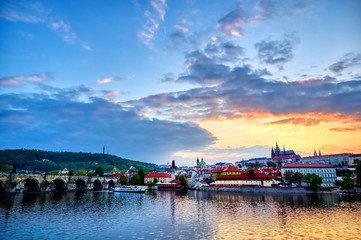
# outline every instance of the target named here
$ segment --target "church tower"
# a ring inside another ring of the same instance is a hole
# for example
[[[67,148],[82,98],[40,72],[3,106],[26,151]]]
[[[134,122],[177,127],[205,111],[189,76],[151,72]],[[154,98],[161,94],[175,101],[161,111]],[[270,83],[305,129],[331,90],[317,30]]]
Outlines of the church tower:
[[[314,156],[317,156],[317,152],[318,151],[314,150]]]
[[[278,144],[276,141],[275,155],[276,156],[280,156],[280,147],[279,149]]]
[[[198,156],[197,157],[197,161],[196,162],[197,166],[196,164],[197,170],[198,170],[200,166],[198,165],[200,165]]]
[[[272,145],[271,154],[271,158],[274,158],[275,157],[275,153]]]

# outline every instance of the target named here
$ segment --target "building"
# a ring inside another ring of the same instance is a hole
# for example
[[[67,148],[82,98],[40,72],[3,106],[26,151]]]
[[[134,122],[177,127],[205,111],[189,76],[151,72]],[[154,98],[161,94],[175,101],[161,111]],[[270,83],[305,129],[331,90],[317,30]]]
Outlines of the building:
[[[323,182],[320,186],[329,187],[333,187],[337,177],[336,174],[336,170],[334,166],[324,163],[286,163],[281,170],[283,178],[285,176],[285,172],[288,171],[298,172],[304,175],[308,173],[314,173],[323,178]]]
[[[347,165],[356,165],[357,163],[357,161],[361,160],[361,154],[350,154],[349,157],[349,164]]]
[[[286,152],[285,147],[284,145],[283,147],[283,151],[278,147],[278,143],[276,141],[276,145],[275,150],[272,145],[271,154],[271,155],[272,160],[275,156],[276,157],[291,155],[296,155],[296,153],[292,150],[287,150]]]
[[[349,162],[349,155],[351,155],[347,153],[343,153],[341,154],[324,155],[318,156],[304,157],[302,158],[302,162],[307,163],[323,163],[335,166],[339,168],[341,168],[344,166],[348,166]]]
[[[229,175],[238,174],[242,171],[240,169],[232,165],[223,165],[223,167],[215,167],[217,168],[213,170],[211,174],[211,179],[214,180],[221,175]]]
[[[170,183],[172,179],[172,177],[170,173],[162,173],[153,171],[144,177],[144,181],[145,185],[148,181],[153,181],[155,177],[156,178],[157,178],[159,183]]]
[[[280,182],[276,180],[271,176],[265,174],[254,170],[250,170],[250,171],[239,173],[241,174],[224,175],[220,175],[220,176],[216,178],[215,183],[216,186],[224,187],[255,186],[267,186],[278,185]]]

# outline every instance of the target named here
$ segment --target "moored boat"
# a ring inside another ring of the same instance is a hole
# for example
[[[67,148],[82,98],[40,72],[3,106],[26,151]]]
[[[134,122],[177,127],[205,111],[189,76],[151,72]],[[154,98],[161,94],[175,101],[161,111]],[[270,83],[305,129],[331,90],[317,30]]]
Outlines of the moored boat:
[[[132,187],[116,187],[112,189],[115,192],[126,192],[141,193],[145,193],[145,189],[144,189],[141,187],[133,186],[135,187],[130,186]]]

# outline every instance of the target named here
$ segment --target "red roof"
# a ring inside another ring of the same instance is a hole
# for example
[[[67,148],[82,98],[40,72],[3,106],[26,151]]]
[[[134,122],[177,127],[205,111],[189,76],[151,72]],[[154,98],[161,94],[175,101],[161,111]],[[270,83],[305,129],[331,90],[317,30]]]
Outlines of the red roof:
[[[223,172],[224,168],[222,167],[217,167],[212,171],[218,173],[219,173]]]
[[[284,165],[283,168],[326,168],[333,168],[333,166],[328,164],[322,163],[288,163]]]
[[[269,180],[274,179],[268,175],[267,175],[263,173],[255,172],[255,175],[251,177],[249,173],[236,174],[232,175],[222,175],[216,178],[217,182],[219,180]]]
[[[145,178],[171,178],[171,174],[167,173],[154,172],[154,171],[145,176]]]
[[[240,169],[232,165],[228,166],[224,171],[229,172],[239,172],[240,170]]]

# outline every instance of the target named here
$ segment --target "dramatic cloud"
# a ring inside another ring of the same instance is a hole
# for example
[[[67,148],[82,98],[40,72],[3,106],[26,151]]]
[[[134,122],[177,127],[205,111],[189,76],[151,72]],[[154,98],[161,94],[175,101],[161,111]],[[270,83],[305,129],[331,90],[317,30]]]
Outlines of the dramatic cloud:
[[[84,87],[69,89],[57,89],[45,86],[39,94],[4,94],[0,96],[0,145],[12,148],[33,148],[55,150],[63,150],[91,152],[105,145],[110,153],[138,160],[157,163],[167,161],[172,152],[185,150],[193,150],[205,147],[215,142],[215,138],[209,133],[195,124],[187,122],[180,123],[161,120],[144,118],[133,110],[101,98],[93,97],[90,89]],[[86,102],[79,100],[86,98]]]
[[[50,78],[51,77],[50,74],[32,74],[34,75],[22,76],[16,76],[10,77],[0,78],[0,86],[17,86],[25,83],[26,82],[40,82]]]
[[[289,61],[293,58],[293,49],[295,42],[296,44],[296,39],[292,38],[288,36],[285,36],[285,39],[281,41],[263,41],[259,42],[254,45],[255,47],[258,51],[258,56],[261,62],[268,64],[272,64],[280,66],[285,63]]]
[[[229,63],[236,64],[240,60],[244,53],[244,51],[242,47],[236,45],[231,42],[226,42],[215,39],[213,41],[205,46],[203,50],[190,52],[186,56],[186,61],[185,65],[188,71],[182,75],[177,81],[186,81],[203,85],[210,85],[219,83],[226,79],[230,70],[230,66],[224,64]]]
[[[252,70],[250,66],[236,67],[232,69],[223,65],[219,66],[218,71],[214,71],[215,64],[208,62],[204,66],[203,71],[192,70],[193,81],[201,81],[205,83],[205,73],[211,74],[206,79],[221,79],[216,86],[208,87],[203,87],[191,89],[187,91],[159,94],[128,102],[128,104],[136,106],[139,111],[158,116],[162,116],[167,119],[187,119],[197,120],[214,119],[222,120],[242,117],[243,113],[258,112],[268,112],[276,115],[293,113],[297,113],[301,114],[315,112],[332,113],[339,113],[347,115],[353,115],[360,120],[361,118],[361,81],[351,81],[337,82],[334,78],[326,77],[318,79],[314,78],[306,80],[286,82],[275,81],[271,81],[262,77],[265,71],[256,70]],[[308,120],[304,120],[303,124],[316,124],[318,121]],[[289,119],[284,121],[296,123],[302,119]]]
[[[235,10],[230,12],[218,21],[218,23],[220,26],[223,33],[230,36],[241,36],[243,33],[243,28],[246,23],[247,18],[241,8],[239,8]]]
[[[166,1],[164,0],[151,0],[152,10],[148,11],[149,10],[145,11],[146,22],[144,26],[142,31],[138,33],[138,36],[142,42],[146,45],[150,45],[159,26],[160,22],[164,21],[164,17],[166,12],[166,6],[167,8]]]
[[[335,73],[340,73],[344,71],[345,69],[350,68],[354,66],[360,66],[361,64],[361,54],[359,53],[348,53],[339,61],[329,66],[329,70]]]

